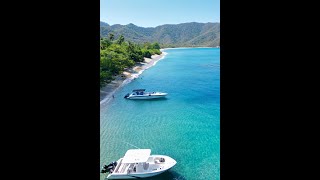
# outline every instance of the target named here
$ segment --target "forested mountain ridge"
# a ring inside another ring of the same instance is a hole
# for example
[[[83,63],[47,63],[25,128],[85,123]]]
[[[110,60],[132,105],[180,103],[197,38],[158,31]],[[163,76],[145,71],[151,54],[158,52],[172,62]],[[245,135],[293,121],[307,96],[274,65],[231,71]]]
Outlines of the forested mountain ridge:
[[[109,25],[110,24],[100,21],[100,28],[103,27],[108,27]]]
[[[220,23],[200,23],[194,22],[178,24],[167,24],[155,27],[150,27],[146,28],[137,26],[131,23],[127,25],[123,25],[117,24],[111,26],[108,24],[100,21],[100,35],[105,38],[109,33],[113,33],[116,39],[121,35],[125,36],[127,40],[137,43],[152,42],[159,42],[162,47],[198,47],[202,46],[211,47],[220,46]]]

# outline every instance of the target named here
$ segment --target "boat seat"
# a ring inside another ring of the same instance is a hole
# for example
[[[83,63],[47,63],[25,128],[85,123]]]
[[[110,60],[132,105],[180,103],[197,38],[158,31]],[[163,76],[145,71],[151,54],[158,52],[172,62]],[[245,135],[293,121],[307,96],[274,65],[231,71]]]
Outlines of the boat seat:
[[[127,171],[128,174],[132,172],[133,172],[133,168],[131,167],[129,167]]]
[[[149,168],[149,163],[145,163],[143,166],[145,171],[146,170]]]

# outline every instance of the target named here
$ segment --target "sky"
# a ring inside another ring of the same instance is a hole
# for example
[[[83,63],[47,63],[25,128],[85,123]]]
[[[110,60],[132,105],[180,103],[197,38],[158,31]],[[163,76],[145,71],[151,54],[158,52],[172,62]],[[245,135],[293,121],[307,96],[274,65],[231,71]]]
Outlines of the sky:
[[[116,24],[126,25],[127,24],[132,23],[138,26],[145,27],[155,27],[159,25],[168,24],[176,24],[190,22],[199,22],[203,23],[210,22],[220,22],[220,0],[100,0],[100,20],[107,23],[111,25]]]

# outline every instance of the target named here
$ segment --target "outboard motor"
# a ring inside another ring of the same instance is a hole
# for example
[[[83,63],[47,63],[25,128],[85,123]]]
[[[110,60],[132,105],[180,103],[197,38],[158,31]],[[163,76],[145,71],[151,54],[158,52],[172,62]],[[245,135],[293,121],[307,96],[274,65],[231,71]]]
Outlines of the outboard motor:
[[[101,170],[101,173],[105,173],[108,172],[107,168],[108,170],[108,166],[106,165],[105,164]]]
[[[111,163],[109,164],[112,164],[115,168],[117,166],[117,162],[115,161]]]
[[[125,95],[124,98],[128,98],[130,94],[129,93]]]
[[[105,172],[112,173],[113,172],[117,164],[117,162],[113,162],[108,165],[104,165],[101,171],[101,173],[107,173]]]

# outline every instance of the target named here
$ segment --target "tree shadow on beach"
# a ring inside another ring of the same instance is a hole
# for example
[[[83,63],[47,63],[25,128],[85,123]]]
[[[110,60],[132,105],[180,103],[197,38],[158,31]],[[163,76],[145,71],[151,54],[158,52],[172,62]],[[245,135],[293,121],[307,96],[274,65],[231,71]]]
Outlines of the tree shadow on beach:
[[[132,69],[128,69],[128,70],[125,71],[128,72],[131,74],[137,73],[139,72]]]

